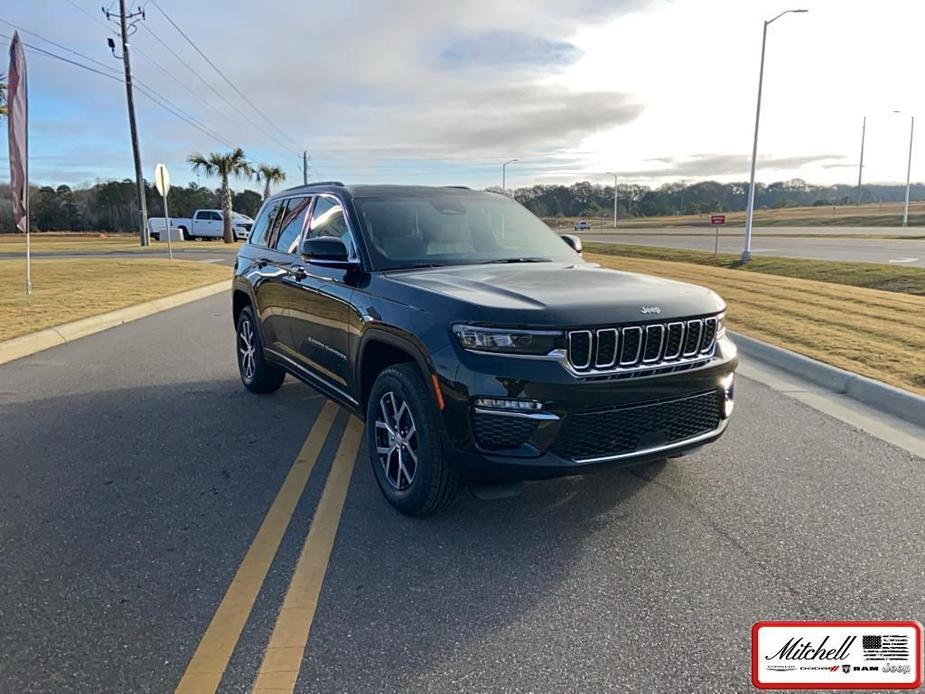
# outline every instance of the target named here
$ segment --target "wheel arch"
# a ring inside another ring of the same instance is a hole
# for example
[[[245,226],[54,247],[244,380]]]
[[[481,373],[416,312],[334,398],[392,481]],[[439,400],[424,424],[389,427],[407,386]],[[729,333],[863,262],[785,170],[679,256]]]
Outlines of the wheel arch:
[[[373,329],[367,331],[364,335],[359,348],[356,375],[357,392],[360,409],[365,413],[369,394],[378,375],[387,367],[401,363],[412,363],[417,366],[423,378],[429,382],[429,377],[432,371],[421,349],[409,339],[398,335],[380,330]],[[437,396],[430,389],[435,401]]]

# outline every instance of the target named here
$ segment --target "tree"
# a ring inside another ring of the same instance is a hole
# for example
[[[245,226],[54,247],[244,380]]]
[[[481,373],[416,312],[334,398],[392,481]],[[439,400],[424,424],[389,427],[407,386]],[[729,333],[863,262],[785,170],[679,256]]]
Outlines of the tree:
[[[5,75],[0,75],[0,115],[7,115],[6,94],[6,82]]]
[[[264,181],[264,187],[263,200],[266,200],[270,195],[270,188],[272,184],[277,184],[286,180],[286,173],[279,167],[266,164],[260,164],[256,171],[256,181]]]
[[[229,183],[230,176],[251,178],[254,172],[246,157],[244,151],[239,147],[228,153],[224,154],[212,152],[206,157],[199,153],[193,152],[187,159],[195,173],[203,173],[210,176],[219,176],[221,180],[221,196],[224,224],[223,242],[231,244],[234,240],[232,230],[232,195]]]

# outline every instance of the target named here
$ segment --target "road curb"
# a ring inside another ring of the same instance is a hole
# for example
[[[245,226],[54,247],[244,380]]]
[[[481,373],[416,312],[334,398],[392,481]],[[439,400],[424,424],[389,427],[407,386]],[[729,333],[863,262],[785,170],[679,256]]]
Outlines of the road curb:
[[[230,280],[219,282],[90,317],[64,324],[0,342],[0,364],[4,364],[38,352],[76,340],[80,338],[210,296],[230,289]]]
[[[741,334],[729,332],[742,355],[764,362],[824,388],[849,397],[863,404],[916,425],[925,427],[925,397],[851,372]]]

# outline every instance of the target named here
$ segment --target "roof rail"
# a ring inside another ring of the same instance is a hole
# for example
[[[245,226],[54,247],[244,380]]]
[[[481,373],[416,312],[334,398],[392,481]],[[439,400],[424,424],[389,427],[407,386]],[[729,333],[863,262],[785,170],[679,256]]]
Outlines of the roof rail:
[[[305,184],[311,186],[324,185],[330,185],[343,187],[345,185],[343,182],[330,180],[332,181],[312,181]]]

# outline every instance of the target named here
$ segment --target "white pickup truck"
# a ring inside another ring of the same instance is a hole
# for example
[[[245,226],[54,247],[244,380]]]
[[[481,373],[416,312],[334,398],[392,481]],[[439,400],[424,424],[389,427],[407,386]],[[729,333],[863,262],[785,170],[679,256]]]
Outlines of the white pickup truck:
[[[222,211],[218,209],[198,209],[191,218],[181,218],[173,217],[169,218],[170,232],[170,238],[188,240],[222,238],[224,229]],[[253,219],[245,215],[232,211],[232,229],[235,240],[246,240],[253,225]],[[162,217],[153,217],[148,219],[149,233],[152,239],[159,241],[163,235],[165,241],[166,220]]]

